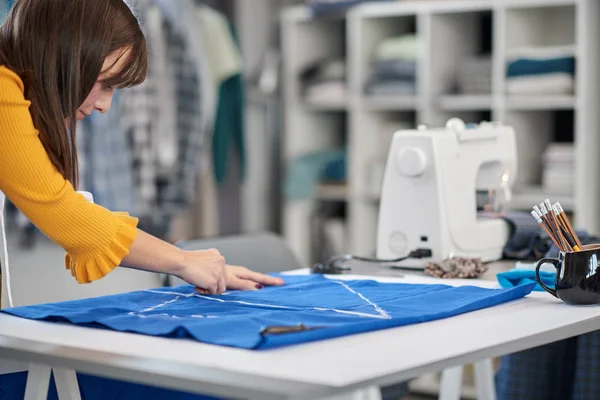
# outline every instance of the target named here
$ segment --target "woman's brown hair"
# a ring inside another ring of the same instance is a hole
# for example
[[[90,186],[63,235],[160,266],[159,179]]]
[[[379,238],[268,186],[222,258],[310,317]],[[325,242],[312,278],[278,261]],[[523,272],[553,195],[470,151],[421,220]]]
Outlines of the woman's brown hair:
[[[137,85],[144,81],[147,69],[147,57],[146,42],[138,21],[128,5],[122,0],[17,0],[4,24],[0,28],[0,63],[13,71],[21,77],[25,86],[25,96],[31,103],[30,109],[34,124],[39,131],[39,137],[51,160],[60,173],[76,187],[78,182],[76,142],[76,112],[91,91],[99,76],[106,57],[116,51],[129,49],[127,62],[117,74],[108,78],[103,84],[115,87],[127,87]]]

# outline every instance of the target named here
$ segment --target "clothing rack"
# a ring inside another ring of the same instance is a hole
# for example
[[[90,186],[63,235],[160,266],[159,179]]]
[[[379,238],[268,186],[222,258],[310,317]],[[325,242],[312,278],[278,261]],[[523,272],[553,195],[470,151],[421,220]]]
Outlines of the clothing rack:
[[[239,188],[243,181],[245,159],[243,114],[245,104],[243,74],[243,59],[238,45],[235,26],[221,10],[232,13],[234,1],[197,1],[125,0],[135,9],[145,31],[149,49],[149,69],[146,81],[138,87],[117,91],[110,111],[104,115],[94,114],[78,124],[78,152],[80,160],[80,188],[93,192],[96,203],[114,211],[124,211],[140,218],[139,227],[157,236],[173,242],[193,238],[217,235],[228,229],[228,233],[234,233],[239,226]],[[23,235],[29,235],[31,224],[20,225]],[[205,40],[210,29],[211,41]]]

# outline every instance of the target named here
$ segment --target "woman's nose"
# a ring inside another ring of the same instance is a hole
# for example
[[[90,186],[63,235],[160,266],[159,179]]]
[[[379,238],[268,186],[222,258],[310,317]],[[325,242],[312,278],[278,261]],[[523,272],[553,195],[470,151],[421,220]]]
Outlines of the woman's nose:
[[[101,113],[103,114],[109,111],[110,107],[111,107],[113,95],[113,91],[111,89],[110,93],[105,94],[101,95],[95,104],[95,109]]]

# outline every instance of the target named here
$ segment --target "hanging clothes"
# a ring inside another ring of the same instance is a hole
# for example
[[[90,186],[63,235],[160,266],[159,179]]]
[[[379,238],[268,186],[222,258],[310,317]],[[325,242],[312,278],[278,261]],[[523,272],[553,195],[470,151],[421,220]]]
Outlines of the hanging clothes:
[[[112,108],[103,115],[94,113],[82,121],[84,149],[83,153],[79,153],[82,159],[80,163],[84,170],[79,172],[84,177],[83,186],[94,195],[95,203],[113,211],[122,211],[135,215],[137,211],[134,206],[133,183],[133,174],[131,153],[126,137],[123,132],[119,107],[121,96],[120,91],[115,91]]]
[[[223,15],[207,6],[201,6],[198,13],[200,25],[206,38],[210,35],[211,40],[206,43],[206,57],[209,64],[215,87],[217,87],[218,99],[212,142],[213,164],[216,183],[222,183],[227,176],[231,148],[230,144],[234,144],[240,169],[240,176],[244,177],[245,161],[244,128],[244,103],[243,62],[237,39],[237,33],[234,27]]]
[[[122,111],[127,135],[131,138],[134,169],[134,183],[137,193],[137,201],[140,206],[140,225],[163,238],[167,234],[171,217],[188,209],[193,202],[200,165],[199,161],[207,127],[204,115],[202,93],[203,86],[199,52],[190,32],[195,21],[188,16],[190,3],[183,7],[184,3],[155,0],[131,0],[130,4],[136,9],[145,31],[149,49],[148,75],[144,84],[127,91],[124,97]]]
[[[156,100],[155,76],[154,74],[155,66],[149,61],[147,77],[143,84],[124,91],[121,103],[122,128],[129,141],[132,154],[133,174],[133,185],[135,192],[135,199],[141,226],[150,231],[153,230],[145,225],[157,222],[154,212],[157,206],[157,187],[158,173],[155,161],[156,145],[153,139],[154,129],[158,125],[157,121],[161,110],[158,106]],[[153,5],[150,0],[128,0],[129,4],[136,9],[149,43],[150,54],[153,50],[151,38],[155,37],[146,25],[147,17]]]
[[[197,46],[188,28],[192,26],[192,22],[188,19],[187,14],[191,4],[186,2],[156,1],[165,12],[164,30],[167,46],[167,63],[174,76],[176,106],[176,128],[178,149],[177,160],[168,184],[165,188],[161,205],[166,209],[170,216],[187,210],[193,202],[199,172],[201,167],[200,160],[207,127],[204,108],[201,96],[203,87],[201,65],[200,65]]]

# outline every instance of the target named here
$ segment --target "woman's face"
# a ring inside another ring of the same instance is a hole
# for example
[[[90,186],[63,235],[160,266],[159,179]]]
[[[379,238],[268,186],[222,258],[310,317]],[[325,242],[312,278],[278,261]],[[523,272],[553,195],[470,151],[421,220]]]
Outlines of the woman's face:
[[[102,81],[107,78],[119,72],[126,62],[130,49],[116,52],[107,57],[103,63],[102,70],[92,90],[77,111],[77,120],[83,120],[85,116],[89,116],[94,111],[98,111],[105,114],[110,108],[114,91],[114,88],[106,86]]]

